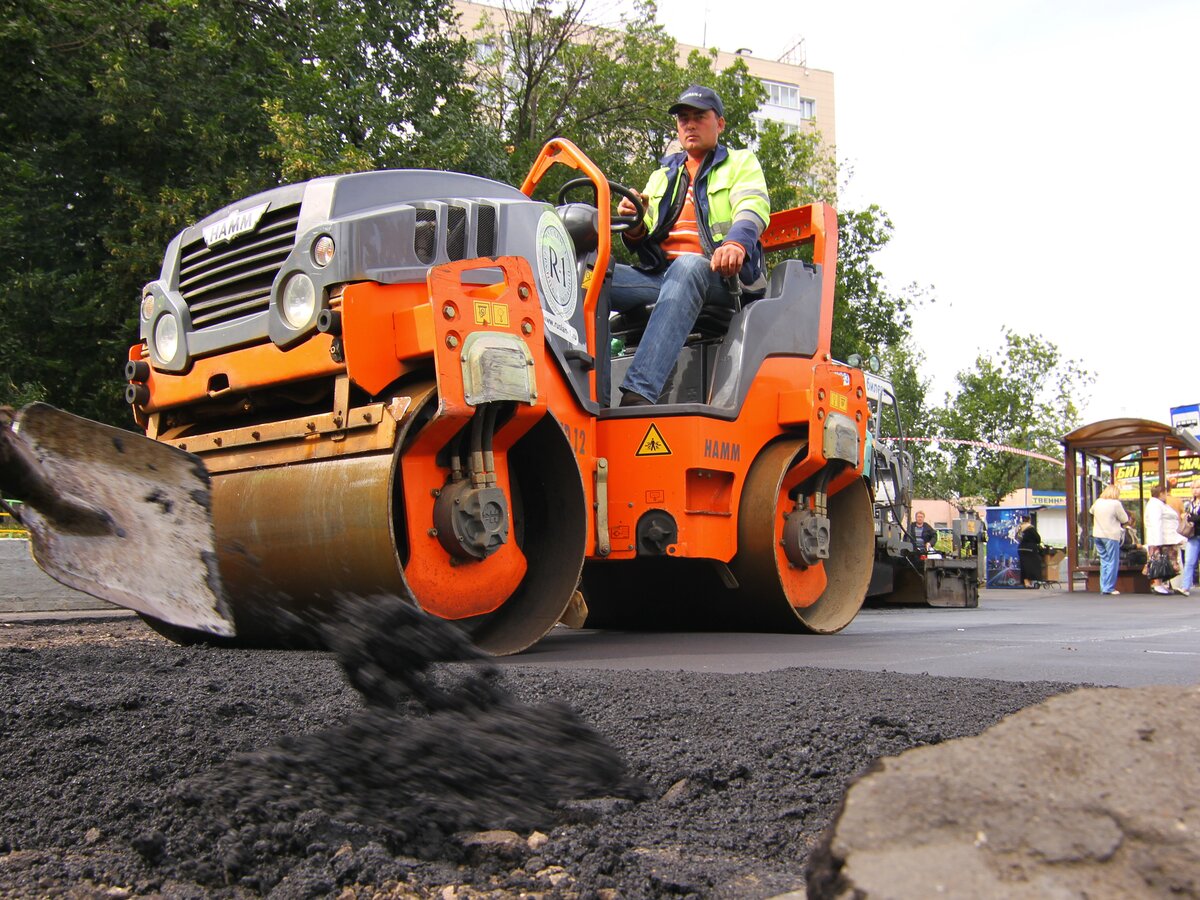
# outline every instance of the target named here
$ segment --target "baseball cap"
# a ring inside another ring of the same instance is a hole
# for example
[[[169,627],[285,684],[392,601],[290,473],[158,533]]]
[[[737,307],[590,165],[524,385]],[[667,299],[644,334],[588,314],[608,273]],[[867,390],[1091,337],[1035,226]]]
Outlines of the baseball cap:
[[[682,108],[713,109],[719,117],[723,117],[723,103],[719,95],[710,88],[698,85],[692,85],[686,89],[669,109],[669,113],[675,116]]]

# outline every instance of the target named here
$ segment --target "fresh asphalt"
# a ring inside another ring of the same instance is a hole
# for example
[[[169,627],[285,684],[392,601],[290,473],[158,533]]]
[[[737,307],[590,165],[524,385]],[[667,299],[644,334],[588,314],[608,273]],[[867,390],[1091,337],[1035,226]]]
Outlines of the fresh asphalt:
[[[742,673],[806,667],[1029,681],[1055,681],[1112,686],[1185,685],[1200,683],[1200,588],[1189,597],[1140,594],[1108,596],[1063,590],[984,589],[978,608],[866,607],[842,633],[822,636],[739,633],[573,631],[559,626],[531,649],[504,662],[513,664],[575,668]],[[58,585],[40,572],[28,557],[27,543],[4,541],[0,549],[0,626],[133,615]]]
[[[791,635],[715,633],[638,633],[555,630],[532,649],[511,660],[516,663],[553,666],[727,672],[763,672],[796,666],[1024,681],[1058,681],[1109,686],[1186,685],[1200,683],[1200,589],[1190,597],[1135,594],[1110,597],[1081,591],[1017,590],[983,590],[979,608],[866,607],[844,631],[834,635]]]

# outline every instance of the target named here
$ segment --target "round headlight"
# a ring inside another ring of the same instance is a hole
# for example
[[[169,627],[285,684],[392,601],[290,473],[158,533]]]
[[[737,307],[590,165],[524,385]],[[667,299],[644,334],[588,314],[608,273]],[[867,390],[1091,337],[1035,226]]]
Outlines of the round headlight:
[[[155,347],[159,360],[167,362],[174,358],[179,348],[179,325],[178,320],[173,314],[167,313],[160,317],[154,329],[154,339]]]
[[[327,266],[333,259],[335,251],[335,245],[333,239],[328,235],[322,235],[315,240],[312,246],[312,256],[314,261],[318,266],[323,267]]]
[[[316,289],[311,279],[305,273],[294,273],[285,283],[282,293],[282,314],[288,325],[295,329],[300,329],[311,321],[316,309]]]
[[[142,299],[140,310],[142,320],[149,321],[153,313],[154,307],[154,296],[148,292]]]

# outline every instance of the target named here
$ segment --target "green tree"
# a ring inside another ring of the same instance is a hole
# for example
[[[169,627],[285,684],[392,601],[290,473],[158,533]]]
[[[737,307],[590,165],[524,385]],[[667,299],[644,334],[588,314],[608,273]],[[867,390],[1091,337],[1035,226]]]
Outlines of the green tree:
[[[6,247],[0,270],[0,404],[41,397],[79,413],[114,422],[127,421],[120,366],[136,336],[137,299],[143,284],[157,274],[166,243],[180,228],[230,201],[289,179],[375,165],[453,165],[469,154],[483,167],[500,156],[473,128],[473,94],[463,86],[467,42],[450,36],[450,0],[322,0],[300,5],[256,0],[6,0],[0,23],[0,52],[11,80],[0,99],[0,246]]]
[[[855,352],[865,356],[903,345],[912,328],[911,309],[921,299],[922,291],[913,285],[898,293],[889,290],[883,272],[875,265],[874,256],[890,241],[894,227],[886,213],[873,203],[860,211],[844,210],[839,213],[838,271],[832,341],[832,351],[835,358],[844,359]]]
[[[1021,335],[1005,329],[1003,347],[994,355],[980,354],[972,367],[957,373],[957,389],[933,419],[939,435],[964,442],[977,442],[1026,450],[1057,458],[1061,456],[1060,437],[1079,424],[1079,405],[1095,377],[1075,360],[1064,359],[1056,345],[1032,335]],[[955,500],[976,499],[988,505],[997,505],[1006,494],[1025,485],[1027,468],[1031,488],[1062,489],[1063,468],[1004,450],[965,444],[941,444],[937,452],[941,460],[934,488],[938,495]]]
[[[499,132],[510,151],[509,182],[519,183],[546,140],[561,136],[575,141],[610,179],[640,189],[676,134],[666,107],[689,83],[707,83],[723,96],[727,126],[723,141],[733,147],[746,147],[756,136],[751,115],[766,96],[760,82],[751,76],[740,59],[724,71],[714,71],[715,51],[695,51],[680,65],[676,43],[656,21],[654,2],[641,2],[614,27],[603,27],[590,20],[585,0],[554,4],[546,0],[534,0],[528,7],[507,5],[482,21],[472,36],[478,49],[476,81],[488,124]],[[570,174],[547,180],[551,190]]]

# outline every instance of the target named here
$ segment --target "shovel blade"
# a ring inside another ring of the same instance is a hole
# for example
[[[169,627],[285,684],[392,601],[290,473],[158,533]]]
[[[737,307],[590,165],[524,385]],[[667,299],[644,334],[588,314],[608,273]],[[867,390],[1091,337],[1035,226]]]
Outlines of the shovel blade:
[[[22,497],[21,521],[29,531],[34,558],[45,572],[64,585],[174,625],[222,636],[236,633],[218,570],[211,513],[210,478],[200,458],[152,439],[60,411],[45,404],[34,404],[19,411],[8,436],[36,466],[42,482],[56,495],[49,504],[44,497]],[[73,513],[62,514],[64,505]]]

